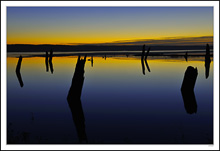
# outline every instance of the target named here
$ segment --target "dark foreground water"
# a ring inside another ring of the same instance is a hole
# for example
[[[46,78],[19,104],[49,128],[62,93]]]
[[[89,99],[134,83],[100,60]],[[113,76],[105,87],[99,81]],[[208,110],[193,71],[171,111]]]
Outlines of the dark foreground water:
[[[185,57],[175,57],[149,56],[147,60],[147,67],[145,61],[141,62],[140,56],[113,55],[101,56],[89,56],[84,60],[82,55],[80,61],[77,56],[63,56],[53,57],[51,61],[45,59],[45,57],[25,57],[23,54],[20,71],[15,72],[20,54],[12,54],[8,53],[7,62],[7,143],[10,144],[75,144],[79,143],[100,144],[187,144],[213,144],[213,62],[205,66],[205,56],[197,57],[188,57],[186,62]],[[194,75],[196,77],[194,90],[188,87],[182,93],[181,88],[188,65],[197,68],[198,76]]]

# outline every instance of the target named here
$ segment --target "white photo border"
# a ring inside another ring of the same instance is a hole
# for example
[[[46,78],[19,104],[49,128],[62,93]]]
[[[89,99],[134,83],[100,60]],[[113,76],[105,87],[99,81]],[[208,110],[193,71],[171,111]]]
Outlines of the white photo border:
[[[128,150],[219,150],[219,1],[1,1],[1,149],[4,150],[66,150]],[[36,7],[39,6],[51,6],[49,7],[58,6],[60,7],[65,6],[90,6],[88,7],[96,6],[100,7],[105,6],[125,6],[129,7],[144,6],[159,6],[163,7],[168,6],[174,7],[179,6],[197,6],[202,7],[209,6],[214,7],[214,33],[213,38],[214,36],[213,46],[214,54],[213,58],[214,62],[214,79],[213,83],[214,85],[214,101],[213,105],[214,109],[214,133],[213,131],[214,139],[214,145],[77,145],[39,145],[7,145],[6,138],[6,103],[7,99],[6,90],[6,84],[7,78],[6,74],[7,72],[6,68],[7,62],[7,42],[7,34],[6,23],[7,15],[6,10],[8,6],[15,7],[23,6],[27,7],[32,6]]]

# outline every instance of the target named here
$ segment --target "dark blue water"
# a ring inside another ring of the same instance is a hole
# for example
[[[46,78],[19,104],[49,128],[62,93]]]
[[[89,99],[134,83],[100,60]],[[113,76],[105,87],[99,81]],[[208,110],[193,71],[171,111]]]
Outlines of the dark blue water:
[[[143,73],[140,57],[136,56],[121,56],[93,57],[93,67],[91,59],[88,55],[84,65],[80,62],[76,70],[77,56],[53,57],[53,74],[50,70],[46,71],[45,61],[45,57],[23,57],[20,72],[24,86],[21,88],[15,71],[19,54],[12,56],[8,55],[7,62],[7,133],[8,143],[17,144],[23,143],[28,144],[75,144],[79,143],[100,144],[209,144],[213,144],[213,62],[210,63],[209,75],[206,79],[205,57],[189,57],[187,61],[182,57],[148,57],[148,62],[150,73],[145,66],[145,76]],[[195,96],[195,101],[197,105],[196,109],[189,103],[183,100],[181,88],[185,73],[188,66],[197,67],[198,73],[193,91]],[[188,105],[194,113],[188,113],[187,108],[184,103]],[[68,94],[72,94],[68,101]],[[81,86],[83,91],[79,92]]]

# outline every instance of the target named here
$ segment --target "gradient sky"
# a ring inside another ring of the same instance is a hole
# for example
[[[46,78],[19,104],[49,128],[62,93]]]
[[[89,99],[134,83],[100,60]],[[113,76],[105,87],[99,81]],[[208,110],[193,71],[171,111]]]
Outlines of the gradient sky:
[[[172,37],[172,38],[195,37],[213,36],[213,7],[7,7],[7,44],[75,44],[98,43],[109,43],[126,40],[137,41],[141,39],[164,39]]]

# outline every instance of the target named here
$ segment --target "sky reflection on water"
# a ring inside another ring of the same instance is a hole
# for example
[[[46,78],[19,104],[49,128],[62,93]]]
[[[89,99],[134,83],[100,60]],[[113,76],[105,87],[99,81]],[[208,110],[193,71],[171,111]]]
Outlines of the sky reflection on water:
[[[93,56],[93,67],[91,64],[91,57],[87,56],[85,67],[84,80],[81,97],[82,111],[83,109],[85,120],[85,127],[88,143],[93,143],[106,144],[110,143],[117,144],[132,143],[155,144],[174,144],[178,143],[195,144],[207,144],[212,143],[213,131],[213,62],[211,62],[209,76],[206,80],[205,69],[205,57],[189,57],[186,63],[184,57],[175,58],[149,56],[147,61],[151,71],[145,70],[145,75],[143,75],[140,57],[136,56],[115,56],[104,58],[101,56]],[[76,65],[78,56],[53,57],[53,74],[50,72],[46,72],[45,57],[37,57],[23,58],[20,72],[23,80],[24,86],[20,87],[15,71],[18,60],[18,58],[8,56],[7,61],[7,118],[8,130],[13,129],[13,133],[8,133],[8,137],[13,141],[19,143],[56,143],[60,144],[67,143],[79,143],[79,140],[67,100],[67,96],[70,88]],[[198,76],[196,81],[194,90],[196,101],[198,106],[196,114],[188,114],[185,109],[182,95],[180,90],[183,80],[185,72],[188,66],[198,67]],[[28,134],[28,139],[22,140],[24,136],[20,134]],[[21,138],[16,140],[16,135]]]

